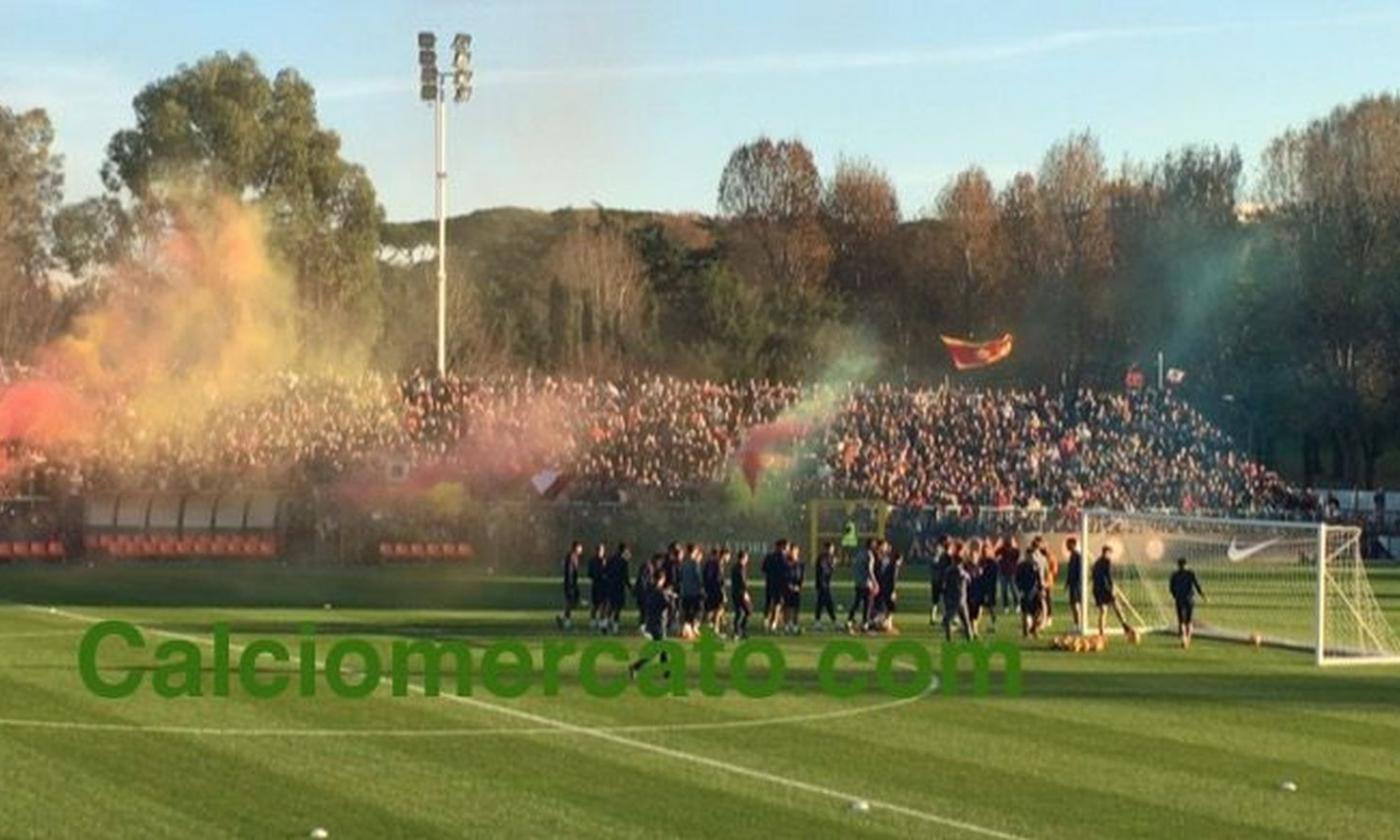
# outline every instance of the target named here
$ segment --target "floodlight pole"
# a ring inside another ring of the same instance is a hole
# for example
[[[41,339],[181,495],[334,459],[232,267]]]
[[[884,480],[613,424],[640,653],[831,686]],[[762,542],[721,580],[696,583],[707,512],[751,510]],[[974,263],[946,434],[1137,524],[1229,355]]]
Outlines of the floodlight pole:
[[[447,372],[446,353],[446,248],[447,178],[445,154],[446,144],[445,85],[439,82],[435,104],[435,156],[436,214],[438,229],[437,260],[437,370],[439,377],[445,377]]]
[[[448,79],[453,83],[455,102],[465,103],[471,96],[471,36],[464,33],[457,33],[452,40],[452,63],[450,72],[442,72],[437,65],[436,37],[432,32],[422,31],[417,34],[420,100],[434,104],[435,167],[435,206],[437,226],[437,373],[440,378],[447,375],[446,334],[447,278],[446,263],[447,181],[446,158],[446,93]]]

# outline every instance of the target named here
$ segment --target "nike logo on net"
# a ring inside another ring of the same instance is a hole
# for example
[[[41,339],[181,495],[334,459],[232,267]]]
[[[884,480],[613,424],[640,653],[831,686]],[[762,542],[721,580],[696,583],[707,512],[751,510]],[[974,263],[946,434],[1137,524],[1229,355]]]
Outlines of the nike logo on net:
[[[1280,542],[1282,538],[1275,538],[1244,548],[1238,547],[1236,539],[1232,537],[1231,542],[1227,549],[1227,557],[1230,562],[1240,562]]]

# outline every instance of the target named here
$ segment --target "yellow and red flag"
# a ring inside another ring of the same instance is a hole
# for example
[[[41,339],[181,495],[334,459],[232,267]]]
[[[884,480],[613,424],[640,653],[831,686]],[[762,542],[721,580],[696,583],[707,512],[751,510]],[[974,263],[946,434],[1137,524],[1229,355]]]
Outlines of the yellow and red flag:
[[[948,351],[956,370],[965,370],[985,367],[1004,360],[1011,354],[1013,346],[1013,335],[1008,333],[997,339],[981,342],[967,341],[944,335],[940,338]]]

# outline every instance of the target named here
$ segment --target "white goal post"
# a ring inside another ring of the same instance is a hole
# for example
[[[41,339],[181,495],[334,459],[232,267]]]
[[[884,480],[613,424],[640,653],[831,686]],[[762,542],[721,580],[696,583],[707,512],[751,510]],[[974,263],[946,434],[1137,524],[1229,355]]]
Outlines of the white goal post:
[[[1375,597],[1363,561],[1360,529],[1354,526],[1091,510],[1082,515],[1080,533],[1084,561],[1082,585],[1088,611],[1094,611],[1089,569],[1105,545],[1112,546],[1114,580],[1130,623],[1144,631],[1176,632],[1176,613],[1167,582],[1183,557],[1199,578],[1207,599],[1196,606],[1195,635],[1311,651],[1318,665],[1400,663],[1400,642]]]

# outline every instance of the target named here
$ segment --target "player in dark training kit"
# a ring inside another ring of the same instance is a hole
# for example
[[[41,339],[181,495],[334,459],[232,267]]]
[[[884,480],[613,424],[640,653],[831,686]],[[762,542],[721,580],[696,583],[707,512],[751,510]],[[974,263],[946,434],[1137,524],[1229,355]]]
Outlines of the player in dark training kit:
[[[1169,588],[1175,603],[1181,647],[1188,650],[1192,641],[1193,629],[1194,601],[1197,595],[1204,599],[1205,595],[1194,572],[1187,568],[1187,561],[1184,556],[1177,559],[1178,570],[1169,578]]]
[[[1100,636],[1104,635],[1107,609],[1111,607],[1126,636],[1132,639],[1136,634],[1125,618],[1118,602],[1118,593],[1112,577],[1112,547],[1105,545],[1102,549],[1100,556],[1091,567],[1091,582],[1092,592],[1098,612],[1098,632]]]
[[[764,619],[765,629],[773,633],[777,628],[786,588],[788,552],[787,540],[781,539],[776,541],[773,551],[764,557],[760,569],[765,581],[764,600]]]
[[[570,550],[562,562],[563,604],[563,612],[555,618],[559,629],[572,629],[572,612],[579,604],[581,597],[579,580],[580,566],[583,550],[583,543],[575,541],[571,546]]]
[[[667,625],[674,610],[674,591],[666,586],[666,576],[664,564],[653,571],[644,600],[644,614],[643,631],[646,637],[652,641],[660,641],[666,638]],[[629,676],[635,678],[636,673],[650,661],[650,657],[643,657],[629,664]],[[663,666],[669,661],[664,649],[658,657]],[[663,672],[663,676],[669,677],[669,672]]]
[[[857,551],[854,558],[852,571],[854,588],[854,598],[848,614],[847,629],[853,632],[858,626],[853,623],[858,612],[862,617],[857,629],[864,630],[869,623],[873,596],[876,586],[874,565],[877,546],[875,539],[870,539],[865,546]]]
[[[629,585],[630,549],[626,543],[619,543],[617,550],[605,563],[603,577],[607,603],[607,610],[603,626],[603,632],[616,634],[619,630],[621,612],[624,607],[626,595]]]
[[[740,639],[747,638],[747,625],[752,612],[752,604],[748,588],[748,569],[750,557],[747,551],[741,549],[731,569],[730,588],[730,595],[733,614],[733,636]]]
[[[1083,558],[1077,546],[1077,540],[1072,537],[1065,540],[1065,548],[1067,556],[1067,578],[1066,585],[1071,613],[1071,620],[1076,628],[1084,629],[1085,625],[1083,589]]]
[[[1019,603],[1021,618],[1021,629],[1023,637],[1037,638],[1042,614],[1044,577],[1033,553],[1028,552],[1018,560],[1014,574],[1014,581]]]
[[[835,545],[831,542],[827,542],[818,556],[815,565],[816,607],[813,626],[814,630],[821,630],[823,613],[828,614],[833,630],[836,626],[835,606],[831,588],[835,562]]]
[[[718,635],[721,631],[721,626],[724,603],[723,578],[724,568],[729,560],[730,553],[728,549],[715,548],[711,550],[702,565],[702,570],[704,623]]]
[[[970,613],[970,595],[969,590],[972,579],[969,569],[970,564],[965,558],[948,564],[942,582],[943,612],[942,623],[947,641],[952,641],[952,626],[955,619],[960,625],[964,636],[969,640],[975,638],[975,629]]]
[[[600,542],[594,555],[589,558],[587,566],[587,573],[590,583],[590,628],[595,630],[601,627],[606,604],[606,597],[603,581],[607,552],[606,545]]]

